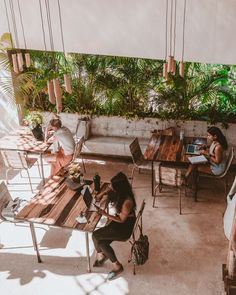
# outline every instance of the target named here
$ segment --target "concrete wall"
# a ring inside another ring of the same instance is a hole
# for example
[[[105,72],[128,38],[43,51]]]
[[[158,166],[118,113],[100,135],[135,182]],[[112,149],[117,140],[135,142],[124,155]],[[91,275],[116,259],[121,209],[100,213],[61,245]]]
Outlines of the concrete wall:
[[[129,137],[150,138],[151,134],[151,131],[155,129],[160,130],[170,127],[181,127],[184,131],[185,136],[194,136],[198,137],[202,136],[206,136],[208,126],[207,122],[203,121],[176,121],[172,120],[168,121],[163,121],[153,118],[148,118],[135,120],[127,119],[120,117],[115,117],[99,116],[91,119],[91,136],[108,136]],[[78,119],[82,115],[74,114],[61,113],[61,117],[63,124],[69,128],[75,134]],[[236,146],[236,124],[230,124],[229,129],[224,129],[220,124],[216,125],[220,128],[226,137],[230,146]],[[49,113],[44,113],[44,119],[45,123],[49,122],[53,115]]]

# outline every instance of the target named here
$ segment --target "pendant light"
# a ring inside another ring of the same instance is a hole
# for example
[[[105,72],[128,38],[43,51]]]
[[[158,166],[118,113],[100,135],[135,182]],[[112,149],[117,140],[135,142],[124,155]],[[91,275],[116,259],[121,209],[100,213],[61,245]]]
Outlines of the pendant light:
[[[17,74],[21,71],[23,70],[23,62],[22,53],[20,52],[16,52],[11,55],[13,68],[13,71]],[[16,22],[14,7],[13,0],[9,0],[9,4],[11,15],[11,17],[13,28],[15,43],[16,46],[13,47],[19,48],[19,43],[17,27]],[[6,1],[4,1],[5,5],[6,13],[8,17],[8,15],[7,6]],[[9,24],[9,32],[10,30],[10,22]],[[11,37],[12,35],[10,31]],[[9,21],[9,16],[8,19]],[[13,46],[13,41],[12,44]]]
[[[171,73],[175,76],[176,70],[175,50],[176,30],[176,16],[177,4],[177,0],[170,0],[170,6],[169,4],[169,0],[166,0],[166,13],[165,20],[166,24],[165,25],[165,62],[163,66],[163,76],[167,81],[168,79],[168,74]],[[170,13],[169,20],[169,49],[168,46],[168,16]],[[169,51],[169,55],[167,60],[167,51]]]
[[[54,93],[56,102],[57,114],[59,114],[62,110],[62,92],[58,78],[55,78],[52,80]],[[52,29],[51,18],[50,11],[50,7],[49,0],[45,0],[46,10],[47,14],[47,18],[49,34],[50,43],[51,51],[54,52],[54,45]],[[56,61],[54,57],[54,65],[56,65]],[[48,92],[51,92],[51,88],[48,88]],[[51,82],[47,85],[51,87]],[[53,102],[53,95],[51,98]]]

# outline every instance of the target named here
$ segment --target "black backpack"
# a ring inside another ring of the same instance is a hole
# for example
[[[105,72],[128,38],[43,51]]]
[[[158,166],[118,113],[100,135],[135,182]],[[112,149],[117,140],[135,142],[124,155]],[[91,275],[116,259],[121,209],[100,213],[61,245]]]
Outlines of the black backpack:
[[[148,260],[149,254],[149,243],[147,235],[143,235],[142,230],[142,228],[139,224],[140,235],[138,239],[133,242],[130,243],[132,244],[131,251],[131,256],[129,260],[130,263],[132,261],[134,265],[142,265]]]

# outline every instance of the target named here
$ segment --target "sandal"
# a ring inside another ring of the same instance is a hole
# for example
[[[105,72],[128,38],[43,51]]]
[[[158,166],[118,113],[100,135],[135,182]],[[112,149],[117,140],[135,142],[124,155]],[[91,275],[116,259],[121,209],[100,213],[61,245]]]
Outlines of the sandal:
[[[97,258],[95,261],[93,265],[93,267],[102,267],[104,264],[107,259],[108,261],[108,259],[105,255],[103,258],[99,260]]]
[[[120,275],[121,271],[122,273],[124,269],[122,265],[121,265],[119,269],[117,270],[113,270],[108,273],[107,280],[112,280],[116,278],[119,273]]]

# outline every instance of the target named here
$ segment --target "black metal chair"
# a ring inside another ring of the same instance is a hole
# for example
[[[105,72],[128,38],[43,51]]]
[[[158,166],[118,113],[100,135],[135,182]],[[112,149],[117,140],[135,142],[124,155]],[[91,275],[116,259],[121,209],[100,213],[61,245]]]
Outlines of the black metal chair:
[[[139,143],[138,138],[135,138],[129,146],[132,157],[133,163],[133,165],[131,177],[131,185],[132,185],[134,177],[134,173],[135,169],[138,169],[139,174],[141,169],[146,169],[150,170],[152,169],[150,161],[145,160]]]

